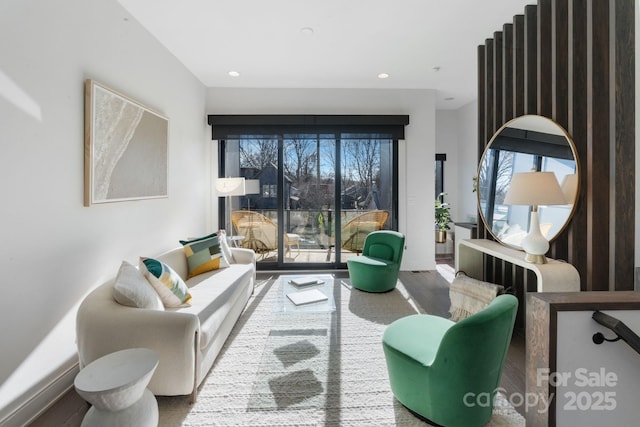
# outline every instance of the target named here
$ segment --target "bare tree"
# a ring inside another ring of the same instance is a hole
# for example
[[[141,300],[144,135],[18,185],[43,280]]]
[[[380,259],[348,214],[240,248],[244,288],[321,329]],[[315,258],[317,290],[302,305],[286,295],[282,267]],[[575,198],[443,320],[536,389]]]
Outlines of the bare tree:
[[[264,169],[268,164],[277,164],[277,141],[268,139],[254,139],[252,140],[243,140],[240,146],[240,163],[241,167],[247,167],[256,168],[260,170]]]
[[[358,187],[357,195],[366,197],[372,188],[375,181],[379,178],[380,168],[380,142],[372,139],[364,139],[360,140],[353,140],[343,141],[344,148],[343,169],[343,185],[356,184]]]

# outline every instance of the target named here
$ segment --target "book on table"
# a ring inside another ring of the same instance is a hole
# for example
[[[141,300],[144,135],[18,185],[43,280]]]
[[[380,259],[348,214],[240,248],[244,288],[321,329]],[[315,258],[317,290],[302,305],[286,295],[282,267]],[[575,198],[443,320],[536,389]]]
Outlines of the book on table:
[[[308,277],[303,277],[301,278],[295,278],[290,280],[290,283],[296,286],[306,286],[325,283],[323,281],[316,279],[318,278]]]
[[[300,305],[318,302],[327,300],[329,298],[324,294],[316,289],[307,290],[307,291],[287,293],[287,297],[296,305]]]

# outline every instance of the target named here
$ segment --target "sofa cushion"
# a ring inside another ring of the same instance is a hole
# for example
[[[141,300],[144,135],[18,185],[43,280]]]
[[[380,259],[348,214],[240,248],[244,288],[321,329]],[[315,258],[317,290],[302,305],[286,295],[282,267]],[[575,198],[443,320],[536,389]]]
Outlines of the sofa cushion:
[[[187,286],[180,276],[169,266],[155,259],[149,258],[141,257],[139,267],[141,271],[159,295],[165,307],[176,307],[186,305],[190,305],[192,297]]]
[[[188,268],[188,278],[210,271],[229,266],[223,255],[220,243],[220,239],[217,233],[213,233],[203,237],[190,240],[179,240],[183,246],[187,260]]]
[[[115,300],[122,305],[140,308],[156,310],[164,310],[163,303],[158,294],[140,271],[133,265],[123,260],[116,277],[112,293]]]
[[[186,281],[189,290],[193,297],[191,306],[174,309],[182,313],[189,313],[197,315],[200,321],[200,348],[204,349],[215,339],[220,327],[236,302],[246,291],[246,284],[252,284],[253,268],[252,264],[232,264],[230,267],[199,275]]]

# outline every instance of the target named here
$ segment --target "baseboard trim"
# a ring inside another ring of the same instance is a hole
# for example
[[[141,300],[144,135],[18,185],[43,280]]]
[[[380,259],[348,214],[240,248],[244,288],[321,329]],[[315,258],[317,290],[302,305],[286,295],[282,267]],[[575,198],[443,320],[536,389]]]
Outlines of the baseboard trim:
[[[67,393],[72,389],[75,377],[79,371],[79,365],[76,361],[75,363],[50,382],[39,389],[13,410],[2,419],[0,419],[0,426],[14,427],[24,426],[33,422]]]

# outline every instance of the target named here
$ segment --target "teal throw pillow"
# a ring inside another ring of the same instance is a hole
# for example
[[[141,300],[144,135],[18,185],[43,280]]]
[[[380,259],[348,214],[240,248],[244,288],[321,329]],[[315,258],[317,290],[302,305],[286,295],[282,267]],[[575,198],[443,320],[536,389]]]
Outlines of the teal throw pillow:
[[[179,275],[169,266],[155,259],[149,258],[141,257],[139,267],[141,271],[159,295],[165,307],[179,307],[191,304],[191,296],[185,283]]]

